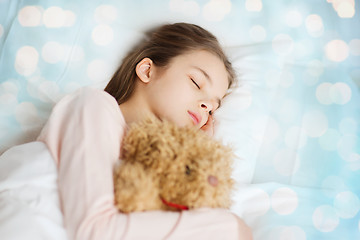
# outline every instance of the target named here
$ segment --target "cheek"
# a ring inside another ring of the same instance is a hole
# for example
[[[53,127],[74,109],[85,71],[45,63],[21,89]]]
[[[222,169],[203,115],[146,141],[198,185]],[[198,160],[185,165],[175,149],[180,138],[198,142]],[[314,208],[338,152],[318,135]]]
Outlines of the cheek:
[[[187,110],[193,110],[196,104],[196,99],[197,89],[188,82],[183,78],[177,78],[169,79],[167,75],[166,78],[163,78],[152,92],[152,99],[150,98],[157,114],[169,119],[170,119],[178,125],[182,126],[188,124]]]
[[[164,92],[164,96],[166,96],[164,100],[167,101],[174,101],[172,102],[179,104],[177,105],[182,105],[190,102],[194,97],[194,88],[189,84],[185,84],[187,83],[183,81],[185,80],[180,79],[179,81],[178,79],[178,83],[173,83],[166,87],[163,92]]]

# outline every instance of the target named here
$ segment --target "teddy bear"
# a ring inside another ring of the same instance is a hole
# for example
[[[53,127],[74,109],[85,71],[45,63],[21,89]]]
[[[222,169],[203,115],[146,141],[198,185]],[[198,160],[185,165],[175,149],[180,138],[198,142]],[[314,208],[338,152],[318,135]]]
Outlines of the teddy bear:
[[[229,208],[231,204],[231,195],[234,185],[234,181],[231,177],[234,154],[231,148],[212,138],[203,132],[193,127],[180,127],[171,122],[154,118],[147,118],[141,122],[131,125],[125,135],[122,144],[122,155],[118,165],[114,169],[114,182],[115,204],[119,211],[126,213],[138,211],[159,210],[178,211],[202,207],[219,208]]]

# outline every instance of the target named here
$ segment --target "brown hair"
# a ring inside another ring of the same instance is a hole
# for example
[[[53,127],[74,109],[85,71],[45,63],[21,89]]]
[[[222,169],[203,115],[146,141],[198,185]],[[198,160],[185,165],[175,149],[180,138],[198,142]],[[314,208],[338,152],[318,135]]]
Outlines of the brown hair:
[[[216,55],[223,61],[228,74],[229,84],[229,88],[234,84],[235,74],[231,64],[228,60],[215,36],[206,30],[197,25],[185,23],[176,23],[174,24],[166,24],[146,32],[145,38],[126,55],[117,71],[116,71],[106,87],[105,90],[117,100],[118,104],[125,102],[131,96],[135,86],[136,73],[135,70],[138,63],[146,57],[151,59],[155,65],[162,67],[166,67],[173,58],[188,51],[195,50],[206,50]]]

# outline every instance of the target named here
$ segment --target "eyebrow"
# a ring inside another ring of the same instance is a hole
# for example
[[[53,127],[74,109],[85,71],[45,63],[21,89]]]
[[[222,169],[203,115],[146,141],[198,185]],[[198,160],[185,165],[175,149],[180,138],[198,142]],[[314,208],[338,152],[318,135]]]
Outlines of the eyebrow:
[[[195,69],[201,72],[212,86],[213,82],[209,75],[206,71],[201,68],[197,66],[191,66]],[[219,98],[217,98],[218,108],[220,108],[221,104],[221,99]]]

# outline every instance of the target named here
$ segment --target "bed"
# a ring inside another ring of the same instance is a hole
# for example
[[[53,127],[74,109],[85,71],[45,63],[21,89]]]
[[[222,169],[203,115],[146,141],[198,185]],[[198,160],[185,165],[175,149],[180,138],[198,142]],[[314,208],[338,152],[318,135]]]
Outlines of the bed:
[[[139,38],[147,28],[159,23],[183,21],[199,24],[216,35],[224,47],[237,72],[239,87],[227,98],[215,116],[218,120],[215,137],[233,145],[237,156],[233,176],[237,183],[232,211],[242,217],[253,230],[254,239],[297,239],[360,239],[360,14],[359,2],[352,0],[306,0],[302,1],[228,0],[197,0],[135,1],[90,1],[0,0],[0,153],[4,153],[0,158],[0,237],[4,239],[66,239],[56,188],[56,170],[49,155],[36,155],[30,159],[21,151],[43,149],[42,145],[27,145],[36,138],[55,104],[63,96],[83,86],[103,88],[133,41]]]

